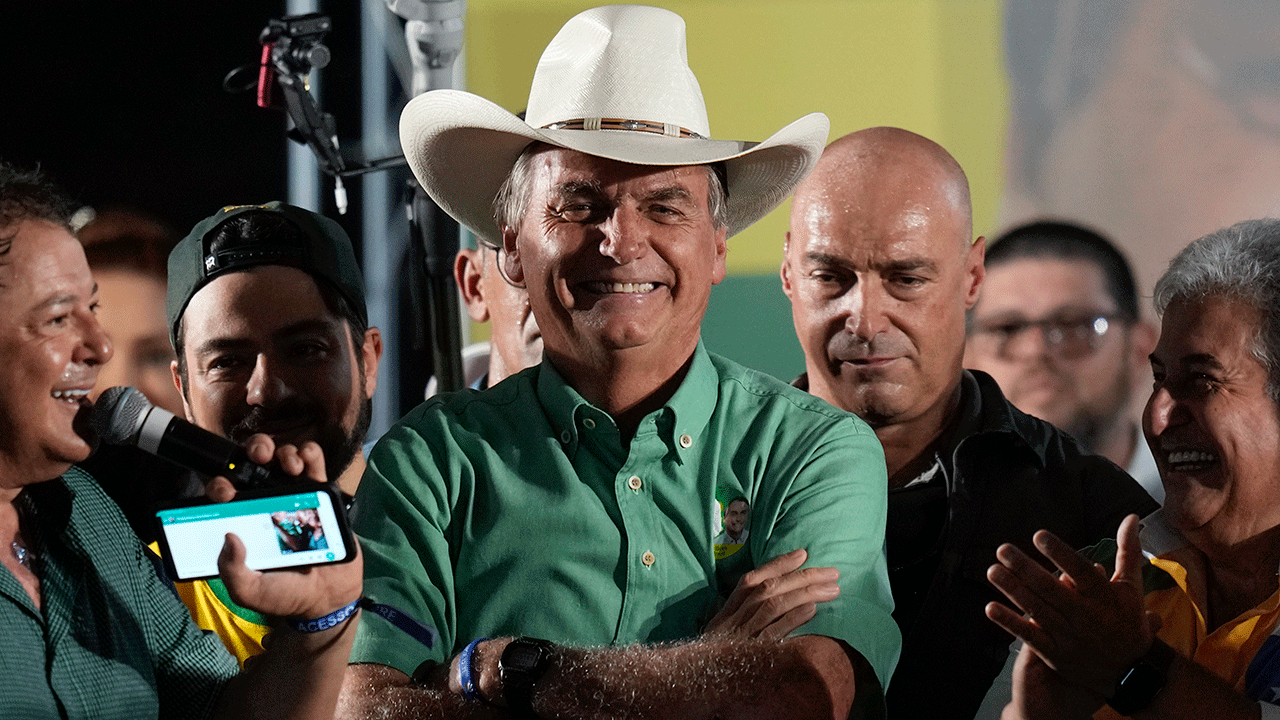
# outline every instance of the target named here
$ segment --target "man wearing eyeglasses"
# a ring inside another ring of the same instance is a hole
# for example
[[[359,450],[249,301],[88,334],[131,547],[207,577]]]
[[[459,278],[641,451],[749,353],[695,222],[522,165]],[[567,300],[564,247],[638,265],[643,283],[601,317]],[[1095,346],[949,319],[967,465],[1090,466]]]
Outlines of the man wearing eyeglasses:
[[[1159,502],[1165,495],[1152,456],[1143,440],[1132,408],[1135,394],[1146,375],[1147,357],[1155,346],[1156,328],[1139,318],[1137,291],[1129,262],[1111,242],[1092,230],[1071,223],[1040,221],[1013,228],[989,245],[986,255],[986,276],[981,299],[971,312],[965,366],[990,373],[1016,408],[1047,421],[1072,435],[1080,444],[1124,467]]]
[[[781,274],[807,367],[796,384],[834,405],[857,414],[873,428],[884,449],[890,488],[886,547],[897,622],[904,636],[903,652],[887,693],[889,717],[971,719],[1007,657],[1011,637],[984,617],[984,606],[999,596],[984,574],[1004,541],[1028,548],[1034,530],[1047,525],[1077,548],[1110,536],[1126,513],[1148,514],[1157,507],[1141,487],[1110,461],[1081,449],[1069,436],[1011,406],[989,375],[962,370],[966,311],[975,304],[984,280],[984,239],[973,240],[968,184],[962,169],[942,147],[919,135],[895,128],[870,128],[844,137],[827,146],[815,170],[796,192]]]

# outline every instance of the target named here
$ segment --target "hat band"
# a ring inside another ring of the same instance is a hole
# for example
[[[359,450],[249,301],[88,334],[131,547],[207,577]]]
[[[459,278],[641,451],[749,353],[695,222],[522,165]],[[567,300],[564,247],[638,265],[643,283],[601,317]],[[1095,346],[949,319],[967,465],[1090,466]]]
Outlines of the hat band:
[[[542,129],[559,130],[565,129],[594,131],[599,130],[617,130],[645,132],[679,138],[706,139],[703,135],[674,124],[640,120],[613,118],[579,118],[544,125]]]

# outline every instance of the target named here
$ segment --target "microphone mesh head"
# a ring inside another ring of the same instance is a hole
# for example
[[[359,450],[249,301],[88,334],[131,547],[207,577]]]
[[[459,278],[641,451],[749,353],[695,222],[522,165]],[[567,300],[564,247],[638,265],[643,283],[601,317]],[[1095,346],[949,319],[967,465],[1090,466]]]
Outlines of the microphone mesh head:
[[[91,417],[92,426],[101,440],[110,444],[129,444],[138,433],[147,412],[153,406],[140,391],[132,387],[112,387],[102,393],[94,405]]]

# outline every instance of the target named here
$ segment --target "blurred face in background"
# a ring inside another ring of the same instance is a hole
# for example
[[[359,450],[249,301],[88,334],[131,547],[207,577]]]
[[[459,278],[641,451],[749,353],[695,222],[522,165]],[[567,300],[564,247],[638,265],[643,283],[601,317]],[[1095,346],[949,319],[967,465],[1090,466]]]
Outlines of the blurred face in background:
[[[169,341],[164,308],[166,287],[161,279],[132,269],[113,267],[95,271],[93,275],[98,284],[100,304],[98,318],[113,342],[115,350],[113,359],[100,370],[93,394],[94,398],[107,388],[115,386],[135,386],[153,403],[177,415],[182,416],[182,399],[172,380],[170,365],[175,356]]]
[[[1018,257],[988,268],[980,302],[975,307],[965,360],[966,367],[989,372],[1012,403],[1025,413],[1047,420],[1093,449],[1097,439],[1128,419],[1124,414],[1139,374],[1155,341],[1143,326],[1136,334],[1132,323],[1119,315],[1119,308],[1107,290],[1102,269],[1088,260],[1045,257]]]
[[[510,283],[502,276],[499,266],[499,250],[481,244],[478,249],[461,249],[455,261],[455,276],[470,318],[477,323],[491,322],[489,374],[488,382],[490,386],[521,370],[538,364],[542,357],[542,337],[531,311],[527,290]]]

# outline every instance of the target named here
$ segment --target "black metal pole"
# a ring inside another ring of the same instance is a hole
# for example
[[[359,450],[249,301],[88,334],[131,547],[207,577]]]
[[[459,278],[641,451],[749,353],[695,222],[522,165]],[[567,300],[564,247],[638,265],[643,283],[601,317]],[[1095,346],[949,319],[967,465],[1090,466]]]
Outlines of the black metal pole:
[[[425,340],[431,347],[432,362],[439,392],[462,389],[465,385],[461,356],[462,342],[459,298],[452,272],[454,260],[459,248],[459,225],[438,207],[417,184],[413,182],[413,193],[410,218],[412,237],[423,275],[423,298],[426,306]]]

